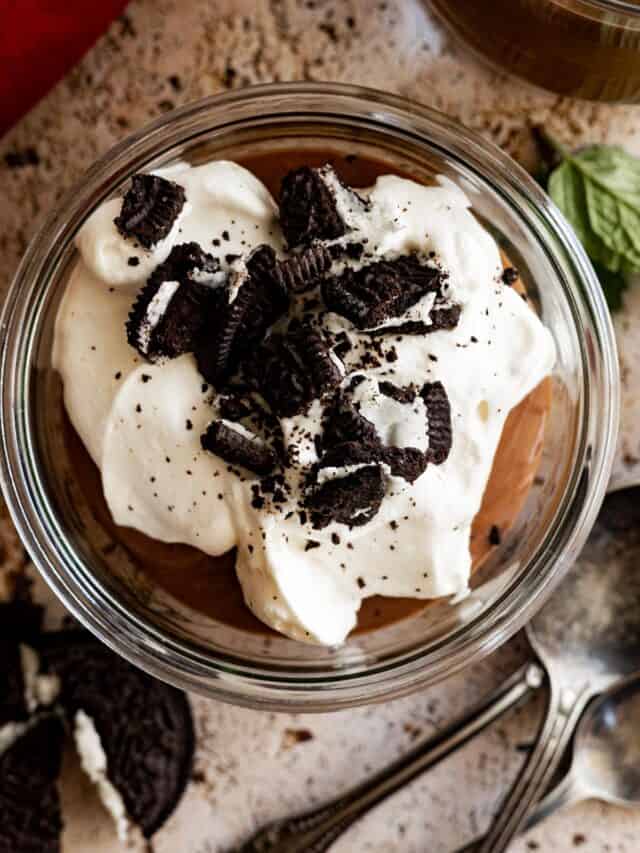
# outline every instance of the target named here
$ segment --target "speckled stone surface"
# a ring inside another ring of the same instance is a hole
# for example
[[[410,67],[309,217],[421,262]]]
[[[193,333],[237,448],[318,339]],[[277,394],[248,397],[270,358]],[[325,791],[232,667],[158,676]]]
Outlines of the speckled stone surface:
[[[529,127],[540,122],[572,146],[588,141],[616,141],[640,154],[640,107],[615,107],[578,103],[543,94],[484,69],[451,44],[415,0],[216,0],[136,0],[85,58],[0,144],[0,299],[41,216],[99,155],[132,130],[177,104],[232,87],[273,80],[341,80],[389,89],[448,112],[498,143],[527,166],[534,166],[536,154]],[[483,663],[433,689],[385,705],[308,717],[248,711],[193,698],[199,744],[194,778],[179,809],[152,842],[155,853],[212,853],[226,850],[262,822],[307,807],[339,793],[463,711],[526,658],[525,644],[519,637]],[[537,700],[495,725],[488,732],[378,808],[335,845],[335,853],[447,853],[486,827],[492,812],[521,763],[538,725],[542,707]],[[513,845],[513,853],[537,850],[634,853],[640,849],[640,816],[591,802],[554,817]],[[616,321],[623,375],[623,428],[615,474],[619,480],[640,466],[639,334],[640,290],[634,290]],[[120,849],[110,824],[69,755],[63,789],[67,823],[63,853],[115,853]],[[34,572],[0,504],[0,596],[12,572]],[[60,618],[59,610],[51,603],[49,620]],[[37,595],[48,597],[40,584]]]

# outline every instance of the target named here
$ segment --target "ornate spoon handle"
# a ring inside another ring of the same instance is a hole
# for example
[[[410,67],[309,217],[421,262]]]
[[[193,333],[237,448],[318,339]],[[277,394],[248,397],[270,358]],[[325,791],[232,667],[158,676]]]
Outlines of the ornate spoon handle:
[[[417,745],[405,755],[339,798],[315,810],[290,818],[282,819],[266,826],[239,848],[238,853],[323,853],[356,820],[375,805],[458,748],[500,716],[521,702],[544,683],[545,675],[541,667],[534,663],[526,665],[472,709],[441,732]]]
[[[587,703],[594,694],[593,688],[588,685],[578,692],[551,688],[547,713],[536,745],[514,785],[502,804],[493,824],[477,849],[479,853],[503,853],[524,825],[538,798],[542,795],[554,773]]]

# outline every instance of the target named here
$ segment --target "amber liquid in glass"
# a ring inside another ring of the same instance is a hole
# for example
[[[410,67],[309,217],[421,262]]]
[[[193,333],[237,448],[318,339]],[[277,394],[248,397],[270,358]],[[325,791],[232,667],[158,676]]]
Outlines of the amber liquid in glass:
[[[588,0],[467,0],[430,0],[431,5],[446,25],[472,49],[496,65],[536,85],[559,94],[593,100],[629,102],[640,102],[640,3],[634,3],[638,13],[616,11],[612,2],[610,10]]]

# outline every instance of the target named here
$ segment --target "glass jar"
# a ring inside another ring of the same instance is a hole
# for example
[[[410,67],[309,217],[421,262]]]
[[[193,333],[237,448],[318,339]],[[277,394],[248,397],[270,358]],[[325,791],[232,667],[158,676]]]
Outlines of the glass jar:
[[[19,532],[37,567],[70,611],[111,648],[158,677],[209,696],[250,706],[299,711],[326,710],[395,697],[445,677],[498,647],[531,617],[577,554],[595,518],[609,477],[617,429],[619,386],[615,345],[609,314],[596,277],[572,230],[537,184],[501,151],[441,114],[393,96],[362,88],[323,84],[279,84],[241,90],[193,103],[161,118],[112,149],[59,204],[35,236],[16,275],[2,315],[0,378],[0,471],[6,499]],[[514,528],[473,578],[470,596],[456,603],[442,601],[395,625],[351,638],[340,648],[321,648],[280,637],[270,638],[230,628],[184,606],[143,579],[132,564],[107,545],[109,538],[82,498],[61,438],[62,403],[59,378],[51,367],[52,330],[68,272],[78,257],[73,242],[77,230],[97,206],[121,191],[130,174],[183,160],[195,162],[293,146],[361,153],[424,181],[441,172],[462,186],[472,200],[473,209],[522,273],[532,302],[555,339],[559,357],[553,375],[553,398],[539,477]]]
[[[430,0],[432,7],[441,20],[476,53],[496,66],[540,87],[563,95],[591,100],[622,102],[640,102],[640,3],[621,0],[476,0]]]

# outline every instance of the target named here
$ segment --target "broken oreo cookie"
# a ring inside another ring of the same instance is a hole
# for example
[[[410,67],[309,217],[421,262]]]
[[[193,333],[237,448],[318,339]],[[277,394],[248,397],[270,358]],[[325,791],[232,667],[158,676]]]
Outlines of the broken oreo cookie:
[[[416,255],[404,255],[392,261],[380,260],[356,270],[348,267],[339,275],[326,278],[322,283],[322,295],[328,308],[349,320],[360,330],[374,329],[393,317],[399,317],[428,293],[438,292],[442,285],[443,274],[436,268],[423,263]]]
[[[315,240],[331,240],[341,237],[347,233],[348,227],[338,209],[336,189],[348,194],[349,202],[354,206],[366,207],[363,200],[352,190],[341,183],[331,166],[327,165],[321,168],[301,167],[288,173],[282,181],[279,203],[281,227],[290,249],[301,245],[308,246]]]
[[[310,247],[292,255],[288,258],[277,262],[274,266],[272,273],[286,291],[296,293],[301,293],[311,289],[316,286],[330,269],[333,262],[334,253],[320,243],[315,243]]]
[[[194,749],[194,733],[189,703],[184,693],[147,675],[80,633],[68,632],[52,636],[42,649],[42,656],[50,671],[59,677],[62,685],[60,701],[69,719],[82,711],[91,719],[106,757],[108,779],[122,796],[128,818],[139,826],[147,839],[161,826],[180,800],[190,775]]]
[[[175,246],[166,261],[155,270],[133,304],[126,326],[127,341],[151,362],[163,358],[173,358],[194,350],[208,320],[220,298],[220,288],[215,286],[222,275],[217,259],[205,252],[195,242]]]
[[[273,470],[277,463],[277,459],[273,450],[258,438],[253,439],[248,436],[242,428],[232,428],[220,420],[213,420],[201,438],[202,448],[213,453],[232,465],[239,465],[259,475],[267,475]]]
[[[53,715],[47,715],[36,722],[0,754],[0,853],[59,853],[62,824],[60,802],[56,783],[60,772],[64,740],[64,729],[61,721]]]
[[[360,526],[369,522],[378,512],[385,493],[385,477],[379,465],[365,465],[343,476],[328,480],[316,488],[307,499],[306,504],[310,514],[312,524],[315,529],[321,529],[334,522],[351,526]]]
[[[273,335],[257,353],[253,366],[253,372],[262,394],[279,417],[291,417],[305,409],[314,398],[318,398],[337,387],[342,377],[337,360],[319,333],[310,327],[302,326],[284,335]]]
[[[452,437],[451,406],[445,389],[441,382],[437,381],[425,384],[420,392],[427,410],[429,444],[427,452],[428,461],[436,465],[442,464],[447,458],[451,449]]]
[[[131,187],[124,196],[121,211],[114,221],[118,230],[124,237],[135,238],[144,248],[149,249],[168,236],[185,203],[186,198],[184,188],[180,185],[156,175],[139,173],[132,176]]]
[[[244,358],[262,339],[271,325],[286,312],[288,305],[288,294],[273,277],[271,271],[275,256],[272,249],[265,246],[254,252],[247,262],[245,269],[238,268],[231,276],[216,309],[216,316],[212,318],[195,351],[199,371],[206,380],[219,387],[224,385],[237,369]]]

